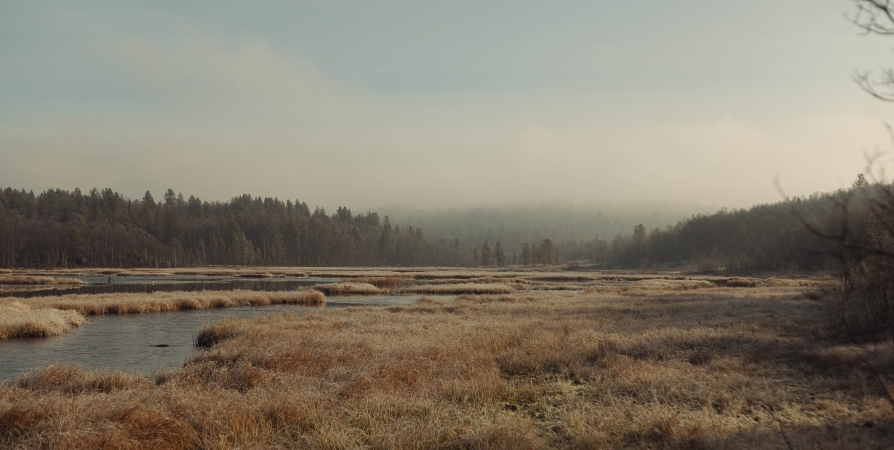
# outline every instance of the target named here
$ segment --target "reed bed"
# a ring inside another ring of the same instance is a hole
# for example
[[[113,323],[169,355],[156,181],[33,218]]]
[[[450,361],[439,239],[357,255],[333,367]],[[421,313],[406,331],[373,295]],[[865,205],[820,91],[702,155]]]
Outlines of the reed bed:
[[[0,385],[0,443],[11,448],[452,448],[724,448],[835,449],[890,448],[894,443],[894,401],[877,372],[888,373],[894,368],[890,344],[839,347],[810,338],[821,313],[813,302],[787,288],[760,287],[751,289],[708,287],[633,297],[594,293],[572,296],[556,293],[467,296],[446,303],[425,299],[408,306],[354,308],[223,321],[208,326],[200,335],[200,348],[180,370],[140,376],[55,365],[32,372],[15,382]]]
[[[412,286],[401,289],[401,293],[420,294],[443,295],[482,294],[507,294],[516,292],[516,288],[509,284],[497,283],[465,283],[461,284],[439,284]]]
[[[46,276],[0,276],[0,285],[78,285],[87,284],[84,281],[71,278],[57,278]]]
[[[321,292],[314,290],[303,290],[268,292],[264,291],[234,290],[230,291],[128,293],[85,295],[76,294],[52,297],[37,297],[17,300],[33,308],[52,308],[60,310],[74,311],[82,315],[123,314],[146,313],[182,310],[187,309],[203,309],[238,306],[281,304],[292,304],[312,306],[319,306],[325,304],[325,297]]]
[[[82,315],[74,311],[63,311],[56,309],[43,308],[33,309],[28,305],[18,301],[0,300],[0,339],[27,337],[46,337],[60,335],[83,324],[85,321]]]
[[[383,291],[374,285],[366,283],[346,282],[340,283],[331,283],[317,284],[312,287],[314,289],[324,293],[329,296],[350,295],[379,295],[383,293]]]

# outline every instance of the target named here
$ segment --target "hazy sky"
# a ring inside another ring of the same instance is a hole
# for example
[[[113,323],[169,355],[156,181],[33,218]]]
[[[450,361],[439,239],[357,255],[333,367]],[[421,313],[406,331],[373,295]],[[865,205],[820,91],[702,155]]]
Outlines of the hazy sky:
[[[392,204],[458,206],[521,201],[674,201],[737,207],[780,199],[772,183],[776,173],[790,195],[847,186],[864,165],[863,152],[890,146],[883,122],[893,118],[894,106],[869,98],[850,78],[854,71],[893,64],[894,38],[864,37],[843,16],[851,7],[847,0],[656,1],[268,1],[264,2],[178,1],[42,2],[1,0],[0,5],[0,186],[33,189],[110,187],[135,199],[149,188],[158,198],[165,188],[220,201],[242,193],[300,199],[312,205],[362,207]]]

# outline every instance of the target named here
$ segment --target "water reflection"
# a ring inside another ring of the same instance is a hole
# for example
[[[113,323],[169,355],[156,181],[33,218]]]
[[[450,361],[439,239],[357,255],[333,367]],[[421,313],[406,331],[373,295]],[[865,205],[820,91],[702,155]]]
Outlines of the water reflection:
[[[86,324],[64,335],[50,338],[0,340],[0,380],[9,380],[26,371],[58,362],[73,363],[88,368],[110,368],[130,372],[148,373],[159,368],[180,368],[193,350],[194,337],[206,325],[225,318],[244,318],[285,312],[302,313],[311,310],[367,305],[409,304],[418,299],[420,295],[399,296],[332,297],[328,299],[325,308],[293,305],[252,306],[199,310],[186,310],[160,313],[121,315],[89,316]],[[436,300],[451,300],[454,296],[435,296]]]

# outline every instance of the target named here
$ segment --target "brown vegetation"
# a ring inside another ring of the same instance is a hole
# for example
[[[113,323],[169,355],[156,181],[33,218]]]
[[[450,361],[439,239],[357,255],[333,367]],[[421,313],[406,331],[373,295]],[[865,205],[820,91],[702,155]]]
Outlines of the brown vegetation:
[[[402,289],[403,294],[404,293],[442,295],[461,294],[508,294],[517,291],[512,285],[500,283],[465,283],[463,284],[441,284],[413,286]]]
[[[34,309],[18,301],[5,301],[0,298],[0,339],[23,337],[44,337],[59,335],[83,324],[85,318],[76,312],[45,308]]]
[[[389,290],[395,290],[400,284],[408,279],[408,277],[400,276],[392,276],[378,277],[366,276],[362,277],[351,278],[347,280],[352,283],[363,283],[372,285],[380,289]]]
[[[410,306],[369,307],[222,321],[205,328],[198,341],[202,346],[183,369],[145,377],[109,372],[91,372],[58,365],[39,370],[0,388],[0,442],[7,446],[69,448],[100,447],[230,448],[239,447],[342,448],[660,448],[880,448],[894,445],[894,405],[879,373],[894,368],[888,345],[837,347],[809,339],[822,312],[795,287],[701,287],[684,289],[651,284],[640,297],[593,291],[576,295],[537,293],[463,297],[444,303],[424,298]]]
[[[33,308],[52,308],[63,310],[75,311],[83,315],[148,313],[189,309],[202,309],[239,306],[279,304],[295,304],[313,306],[324,305],[326,296],[315,290],[300,290],[271,292],[240,290],[228,291],[125,293],[87,295],[70,295],[51,297],[39,297],[24,299],[0,298],[0,302],[16,300]]]
[[[86,284],[84,281],[70,278],[56,278],[44,276],[0,276],[0,285],[73,285]]]
[[[335,283],[317,284],[312,287],[314,289],[322,292],[329,296],[346,295],[377,295],[382,294],[382,290],[373,285],[366,283],[342,282],[344,283]]]

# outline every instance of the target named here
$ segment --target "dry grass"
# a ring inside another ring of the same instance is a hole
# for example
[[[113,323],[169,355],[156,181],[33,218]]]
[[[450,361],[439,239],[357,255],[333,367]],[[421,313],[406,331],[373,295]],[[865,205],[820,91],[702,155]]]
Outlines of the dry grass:
[[[401,283],[405,282],[408,278],[404,276],[388,276],[386,277],[361,277],[351,278],[347,280],[348,282],[369,284],[384,290],[395,290]]]
[[[725,285],[729,287],[756,287],[762,284],[761,280],[753,278],[743,277],[733,277],[725,280]]]
[[[0,284],[5,285],[76,285],[87,284],[84,281],[70,278],[56,278],[45,276],[0,276]]]
[[[479,294],[507,294],[515,292],[516,288],[509,284],[497,283],[464,283],[462,284],[440,284],[413,286],[402,289],[402,293],[421,294],[444,295]]]
[[[715,289],[718,285],[709,281],[701,280],[677,280],[655,279],[645,279],[647,280],[616,282],[603,282],[591,287],[587,289],[586,293],[597,294],[611,294],[629,296],[645,296],[658,295],[703,289]]]
[[[366,283],[344,282],[342,283],[335,283],[317,284],[313,286],[313,289],[320,291],[330,296],[347,295],[378,295],[382,294],[382,290],[371,284]]]
[[[16,300],[33,308],[52,308],[60,310],[73,311],[83,315],[147,313],[191,309],[202,309],[239,306],[281,304],[295,304],[313,306],[319,306],[325,304],[325,295],[315,290],[301,290],[272,292],[241,290],[227,291],[124,293],[85,295],[71,295],[51,297],[39,297]],[[3,300],[12,301],[8,298]]]
[[[488,284],[497,283],[515,285],[527,285],[531,283],[528,280],[516,277],[473,277],[471,278],[438,278],[426,279],[425,284],[463,284],[467,283]]]
[[[0,339],[24,337],[45,337],[63,334],[71,329],[82,325],[85,321],[83,316],[73,311],[64,311],[46,308],[34,309],[18,301],[5,301],[0,298]]]
[[[894,370],[890,345],[835,347],[810,338],[821,312],[795,289],[784,287],[671,289],[665,286],[639,296],[594,291],[574,296],[546,293],[462,297],[449,303],[423,299],[410,306],[349,308],[301,315],[288,314],[219,322],[204,329],[199,340],[203,346],[181,370],[142,376],[84,371],[57,364],[0,387],[0,440],[3,446],[22,448],[236,448],[793,448],[890,448],[894,443],[894,405],[879,374]]]

